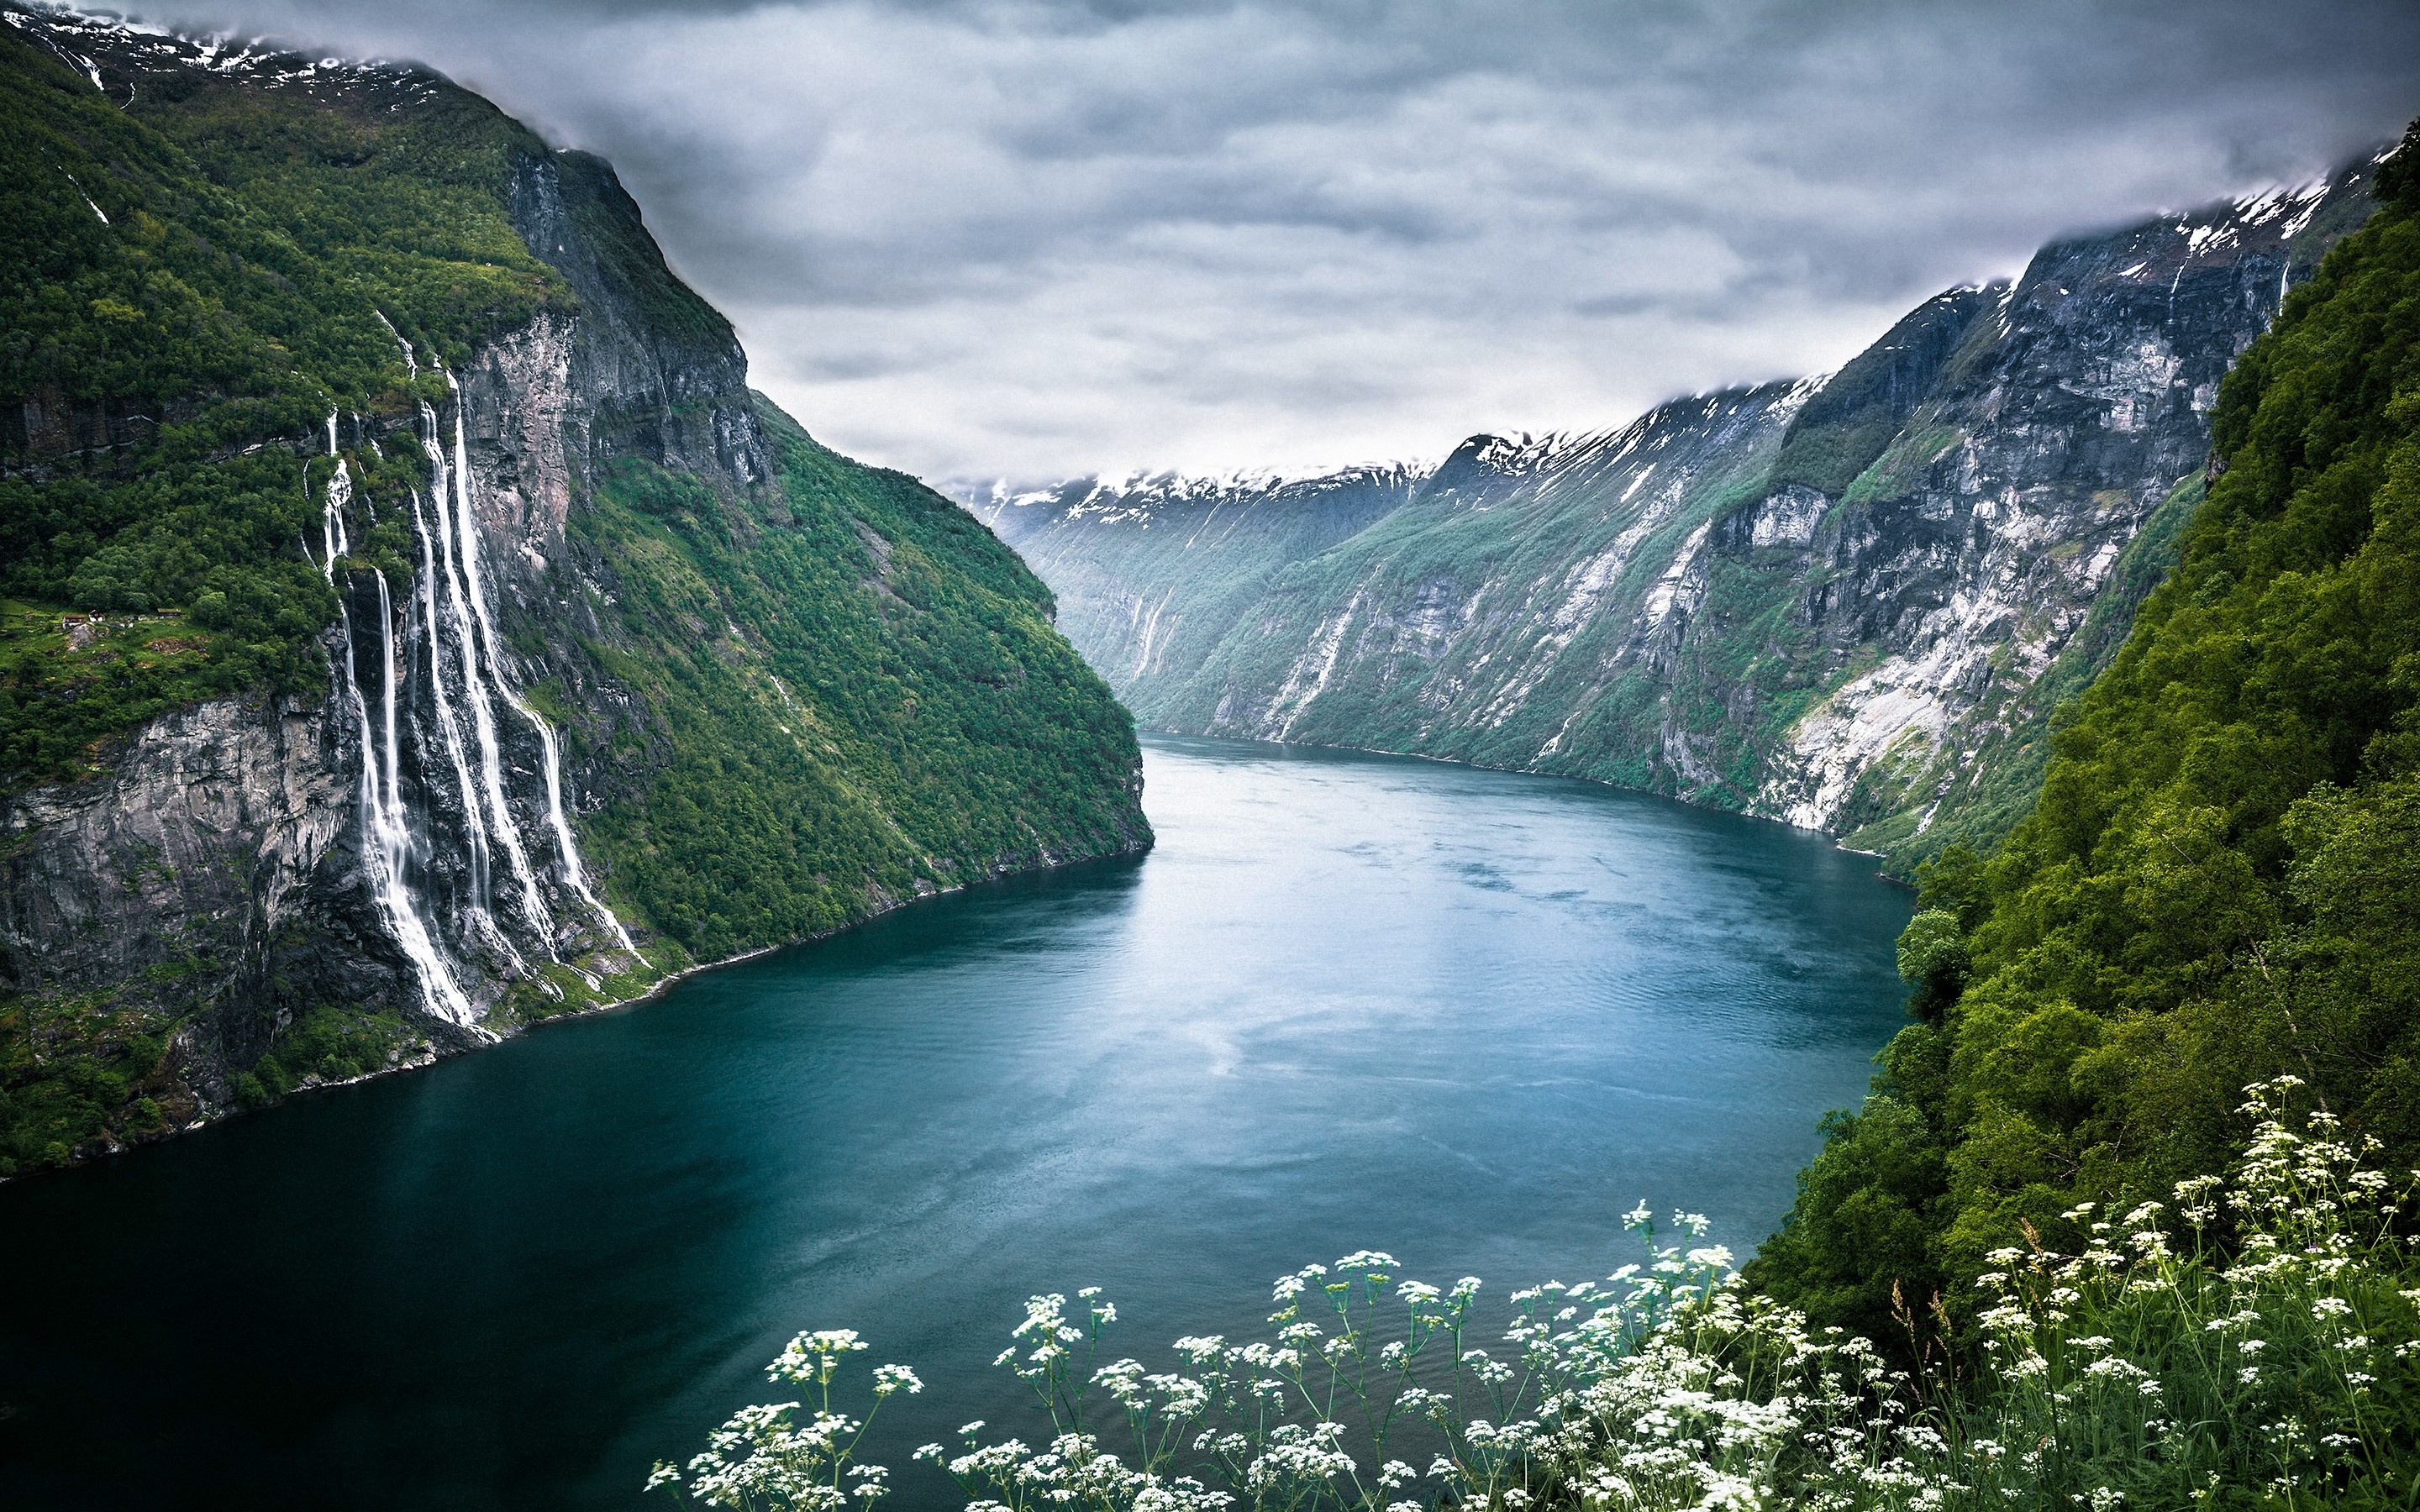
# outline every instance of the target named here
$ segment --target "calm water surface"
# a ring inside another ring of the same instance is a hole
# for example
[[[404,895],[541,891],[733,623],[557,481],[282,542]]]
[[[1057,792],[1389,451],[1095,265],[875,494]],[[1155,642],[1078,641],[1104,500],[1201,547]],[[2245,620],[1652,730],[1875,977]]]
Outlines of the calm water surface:
[[[1823,1110],[1854,1101],[1900,1014],[1890,950],[1907,898],[1817,837],[1578,783],[1298,748],[1154,737],[1145,748],[1157,852],[923,903],[832,940],[696,979],[657,1003],[565,1026],[424,1072],[324,1093],[101,1166],[0,1190],[0,1505],[627,1507],[655,1457],[685,1458],[734,1406],[770,1396],[760,1367],[798,1328],[853,1326],[929,1382],[891,1426],[896,1512],[944,1504],[946,1482],[899,1451],[978,1416],[1032,1433],[991,1359],[1029,1293],[1101,1284],[1121,1305],[1122,1348],[1165,1368],[1165,1342],[1190,1331],[1251,1332],[1277,1274],[1364,1246],[1393,1251],[1414,1276],[1512,1286],[1601,1274],[1632,1256],[1617,1216],[1637,1200],[1703,1211],[1743,1253],[1779,1218]]]

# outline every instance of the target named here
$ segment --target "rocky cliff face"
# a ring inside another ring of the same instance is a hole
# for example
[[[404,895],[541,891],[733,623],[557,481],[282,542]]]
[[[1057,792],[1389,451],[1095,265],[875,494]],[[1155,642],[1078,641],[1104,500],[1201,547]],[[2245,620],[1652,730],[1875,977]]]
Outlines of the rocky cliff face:
[[[1335,546],[1409,501],[1427,470],[1397,464],[1301,479],[1255,475],[1205,480],[1169,473],[1136,479],[1081,479],[1034,490],[999,483],[960,489],[974,512],[996,529],[1030,536],[1041,520],[1049,521],[1053,569],[1086,588],[1060,603],[1060,626],[1101,667],[1114,667],[1126,687],[1200,665],[1215,652],[1219,638],[1265,594],[1274,573]]]
[[[0,793],[0,1012],[8,1170],[156,1135],[303,1083],[366,1073],[477,1044],[555,1012],[637,995],[675,967],[832,927],[906,899],[1004,871],[1148,844],[1130,725],[1048,626],[1048,594],[964,514],[913,483],[827,454],[746,388],[745,361],[726,321],[670,275],[630,200],[600,161],[547,148],[477,101],[417,69],[322,65],[60,15],[9,10],[8,23],[110,98],[191,100],[197,80],[241,107],[348,121],[425,110],[471,111],[500,144],[498,195],[511,229],[568,289],[443,361],[443,342],[389,321],[371,285],[361,290],[372,380],[307,434],[266,437],[242,455],[290,454],[311,522],[292,547],[334,594],[335,617],[308,642],[323,685],[175,706],[93,748],[88,776]],[[31,499],[90,476],[143,478],[145,432],[93,449],[25,425],[4,460]],[[77,637],[159,619],[149,609],[67,622],[53,657],[90,655]],[[753,848],[765,857],[717,884],[715,867]],[[978,705],[988,744],[948,715]]]
[[[1138,500],[1099,483],[994,494],[980,505],[1061,595],[1067,630],[1148,727],[1384,748],[1613,781],[1825,829],[1905,866],[1946,841],[1993,840],[2029,796],[2045,756],[2049,715],[2113,654],[2198,495],[2217,381],[2329,244],[2367,214],[2366,162],[2322,181],[2046,246],[2015,282],[1949,291],[1919,307],[1837,376],[1671,402],[1614,434],[1512,440],[1475,437],[1351,536],[1280,552],[1254,544],[1248,602],[1224,563],[1233,548],[1167,485]],[[1311,485],[1222,504],[1285,532]]]

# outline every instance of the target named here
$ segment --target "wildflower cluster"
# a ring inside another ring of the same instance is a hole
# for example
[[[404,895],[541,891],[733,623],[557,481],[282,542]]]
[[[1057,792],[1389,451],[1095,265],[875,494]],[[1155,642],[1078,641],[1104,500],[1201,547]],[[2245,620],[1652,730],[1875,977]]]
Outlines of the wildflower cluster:
[[[2403,1239],[2411,1190],[2370,1169],[2324,1110],[2289,1124],[2281,1103],[2298,1083],[2287,1077],[2251,1088],[2255,1137],[2233,1180],[2195,1179],[2112,1220],[2088,1204],[2067,1214],[2089,1239],[2078,1254],[2054,1253],[2030,1230],[1983,1275],[1983,1372],[1955,1391],[1891,1368],[1874,1346],[1745,1290],[1698,1216],[1675,1214],[1683,1242],[1667,1244],[1643,1207],[1627,1216],[1646,1257],[1602,1281],[1516,1291],[1501,1340],[1480,1341],[1476,1277],[1444,1289],[1402,1276],[1392,1257],[1365,1251],[1279,1279],[1265,1339],[1179,1338],[1176,1368],[1159,1372],[1101,1349],[1117,1311],[1094,1289],[1032,1298],[999,1364],[1028,1384],[1050,1427],[1037,1445],[967,1425],[957,1452],[931,1443],[916,1453],[947,1472],[977,1512],[1415,1512],[1423,1507],[1628,1509],[2081,1507],[2097,1512],[2248,1497],[2287,1505],[2407,1494],[2420,1462],[2420,1294]],[[882,1494],[883,1472],[846,1463],[863,1426],[830,1413],[828,1386],[854,1335],[801,1335],[773,1372],[827,1390],[813,1425],[793,1427],[795,1404],[743,1412],[692,1464],[692,1491],[718,1505],[829,1507]],[[914,1378],[883,1366],[879,1396]]]
[[[799,1422],[805,1404],[794,1401],[743,1408],[711,1436],[708,1449],[690,1459],[687,1481],[674,1465],[659,1461],[644,1489],[680,1491],[709,1506],[770,1512],[774,1509],[834,1512],[854,1501],[866,1509],[888,1491],[888,1469],[855,1460],[855,1451],[882,1402],[898,1392],[921,1393],[922,1382],[910,1368],[893,1364],[876,1366],[872,1390],[876,1404],[861,1420],[832,1411],[832,1387],[845,1357],[868,1348],[853,1330],[799,1333],[768,1368],[768,1379],[800,1386],[815,1398],[811,1419]]]
[[[1084,1346],[1081,1357],[1040,1345],[1011,1360],[1050,1413],[1054,1435],[1047,1451],[1031,1451],[1019,1441],[980,1447],[970,1430],[962,1455],[930,1444],[919,1455],[939,1461],[979,1505],[1014,1509],[1072,1502],[1103,1508],[1376,1507],[1419,1499],[1412,1488],[1424,1478],[1460,1497],[1500,1490],[1525,1457],[1534,1426],[1511,1420],[1538,1392],[1531,1364],[1497,1360],[1467,1337],[1480,1280],[1466,1277],[1448,1289],[1401,1277],[1392,1256],[1365,1250],[1279,1278],[1273,1288],[1270,1339],[1235,1344],[1219,1335],[1180,1338],[1173,1347],[1187,1370],[1154,1374],[1131,1358],[1095,1364],[1100,1330],[1115,1310],[1086,1294],[1088,1323],[1065,1323],[1060,1296],[1033,1299],[1027,1324],[1038,1337]],[[1431,1461],[1425,1473],[1399,1456],[1407,1441],[1423,1444]]]
[[[2288,1075],[2248,1088],[2255,1134],[2231,1183],[2205,1176],[2177,1184],[2174,1206],[2146,1201],[2113,1218],[2087,1203],[2064,1214],[2088,1236],[2080,1254],[2058,1256],[2028,1232],[2026,1245],[1995,1251],[1982,1283],[1993,1301],[1981,1316],[1998,1393],[1993,1403],[2002,1441],[2030,1446],[2009,1461],[2033,1481],[2126,1494],[2138,1504],[2231,1487],[2278,1501],[2326,1500],[2394,1483],[2408,1487],[2420,1449],[2420,1317],[2403,1230],[2413,1189],[2361,1164],[2375,1141],[2347,1142],[2329,1112],[2310,1112],[2291,1130],[2283,1104],[2301,1081]]]
[[[2066,1214],[2088,1238],[2078,1254],[2054,1253],[2030,1230],[1982,1275],[1985,1370],[1962,1392],[1942,1392],[1886,1366],[1868,1341],[1807,1330],[1803,1316],[1726,1284],[1685,1304],[1625,1351],[1569,1370],[1571,1399],[1554,1405],[1567,1430],[1552,1451],[1577,1504],[1611,1508],[1746,1507],[1776,1503],[1822,1508],[2205,1506],[2225,1496],[2286,1505],[2410,1494],[2420,1453],[2420,1289],[2403,1240],[2411,1190],[2368,1168],[2324,1110],[2289,1124],[2282,1104],[2298,1081],[2283,1078],[2250,1088],[2254,1138],[2231,1181],[2206,1176],[2179,1184],[2173,1204],[2142,1202],[2113,1220],[2087,1204]]]

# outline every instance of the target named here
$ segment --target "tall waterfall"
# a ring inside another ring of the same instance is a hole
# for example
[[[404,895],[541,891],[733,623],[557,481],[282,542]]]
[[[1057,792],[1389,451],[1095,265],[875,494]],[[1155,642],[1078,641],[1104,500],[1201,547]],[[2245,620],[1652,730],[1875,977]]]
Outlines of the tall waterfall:
[[[337,452],[335,413],[332,410],[326,423],[328,454],[338,459],[323,504],[322,576],[333,583],[336,560],[350,549],[342,512],[351,498],[349,474]]]
[[[543,771],[548,797],[550,825],[554,834],[565,879],[598,921],[606,926],[624,949],[636,954],[635,946],[616,917],[592,891],[564,808],[561,790],[559,741],[551,724],[510,685],[494,626],[489,616],[486,591],[480,572],[480,534],[471,501],[472,473],[468,464],[460,388],[449,372],[444,375],[449,390],[455,394],[452,475],[457,525],[469,599],[499,695],[535,729],[545,755]],[[442,498],[442,471],[441,463],[440,492]]]
[[[411,896],[405,880],[411,842],[409,818],[401,798],[397,702],[399,683],[390,588],[382,572],[374,572],[380,594],[380,716],[375,722],[361,685],[353,624],[343,594],[339,593],[343,695],[353,716],[362,748],[362,773],[358,796],[366,866],[374,902],[390,933],[412,965],[427,1012],[465,1026],[473,1026],[477,1016],[437,945],[436,938]],[[343,514],[353,494],[348,463],[338,455],[323,505],[323,574],[333,584],[338,561],[349,549]],[[328,436],[331,455],[335,455],[334,416],[330,416]]]
[[[442,685],[448,669],[445,626],[453,628],[455,661],[461,671],[462,702],[471,713],[489,821],[520,888],[524,917],[548,946],[549,958],[553,958],[554,923],[536,882],[518,822],[507,803],[493,702],[488,687],[473,624],[486,624],[485,604],[477,599],[476,526],[467,508],[467,492],[450,470],[433,409],[424,402],[419,405],[423,447],[432,465],[439,560],[445,591],[445,616],[431,621],[432,675]],[[469,528],[458,551],[451,501],[458,492],[465,497],[459,511]],[[464,570],[468,566],[471,587],[466,591]]]
[[[513,976],[529,974],[515,934],[524,925],[557,962],[556,924],[507,786],[501,703],[535,733],[560,879],[623,950],[637,954],[628,932],[591,887],[565,810],[559,734],[516,687],[491,613],[458,385],[445,375],[456,396],[451,438],[444,437],[433,406],[418,403],[416,436],[432,470],[430,497],[411,490],[411,517],[419,551],[419,593],[397,604],[384,572],[373,570],[380,606],[379,680],[374,688],[364,678],[349,593],[339,592],[341,695],[360,733],[364,760],[359,793],[365,872],[380,919],[411,964],[427,1012],[475,1030],[479,1018],[414,882],[413,865],[454,848],[453,866],[467,885],[454,904],[459,933],[507,958]],[[339,562],[351,551],[347,517],[357,501],[349,464],[338,451],[337,417],[330,413],[325,440],[336,466],[322,501],[321,571],[334,584]],[[451,793],[459,802],[460,825],[420,823],[404,802],[402,745],[407,730],[416,743],[419,792]],[[517,928],[508,932],[496,915],[495,857],[500,853],[510,880],[505,895]],[[410,375],[420,371],[411,345],[396,334]],[[419,665],[427,669],[425,703],[411,692]]]
[[[472,905],[492,930],[489,843],[485,813],[473,777],[460,725],[448,691],[442,656],[432,655],[430,682],[437,731],[455,776],[470,855]],[[416,487],[412,492],[413,521],[420,544],[423,618],[435,640],[437,627],[443,623],[440,613],[431,534],[423,514],[420,496]],[[510,948],[509,941],[497,930],[497,936]]]

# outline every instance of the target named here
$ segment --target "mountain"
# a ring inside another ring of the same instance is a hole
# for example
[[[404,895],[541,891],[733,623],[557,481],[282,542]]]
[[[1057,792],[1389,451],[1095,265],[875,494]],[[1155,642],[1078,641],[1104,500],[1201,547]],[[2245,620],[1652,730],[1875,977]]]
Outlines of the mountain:
[[[1053,627],[1050,593],[968,513],[909,478],[840,457],[752,392],[729,323],[675,278],[605,162],[548,146],[482,100],[417,67],[323,61],[49,10],[0,9],[0,1175],[160,1135],[302,1086],[428,1060],[573,1010],[638,995],[674,970],[831,930],[903,901],[1005,872],[1148,845],[1132,723]]]
[[[2370,211],[2367,161],[2321,180],[2044,246],[2018,280],[1951,290],[1924,302],[1835,376],[1676,399],[1612,433],[1469,439],[1435,469],[1375,469],[1256,488],[1108,480],[975,492],[970,501],[1059,594],[1065,631],[1148,728],[1379,748],[1615,782],[1824,829],[1905,871],[1944,843],[1994,840],[2029,804],[2047,754],[2051,715],[2110,659],[2199,497],[2220,378],[2332,243]]]
[[[1052,571],[1085,589],[1061,605],[1061,628],[1125,687],[1140,692],[1180,670],[1197,670],[1217,652],[1219,636],[1251,609],[1279,570],[1344,541],[1409,501],[1429,470],[1399,463],[1300,479],[1258,474],[1204,480],[1168,472],[1135,479],[1083,479],[1031,490],[1000,484],[957,489],[980,517],[1032,548],[1047,548]],[[1046,519],[1051,528],[1047,537],[1034,528]]]
[[[2209,494],[2178,545],[2176,568],[2141,606],[2120,652],[2062,720],[2039,802],[1989,858],[1955,849],[1925,868],[1919,911],[1900,944],[1916,1019],[1885,1051],[1875,1094],[1855,1116],[1836,1116],[1788,1221],[1749,1272],[1761,1287],[1831,1321],[1905,1340],[1894,1301],[1946,1297],[1949,1317],[1972,1328],[1976,1279],[1996,1247],[2024,1241],[2075,1255],[2137,1201],[2177,1202],[2180,1180],[2218,1180],[2251,1134],[2243,1089],[2259,1082],[2276,1105],[2314,1116],[2312,1151],[2397,1172],[2420,1157],[2420,123],[2379,170],[2377,217],[2339,244],[2224,381],[2214,412]]]

